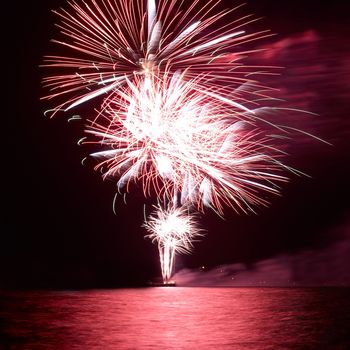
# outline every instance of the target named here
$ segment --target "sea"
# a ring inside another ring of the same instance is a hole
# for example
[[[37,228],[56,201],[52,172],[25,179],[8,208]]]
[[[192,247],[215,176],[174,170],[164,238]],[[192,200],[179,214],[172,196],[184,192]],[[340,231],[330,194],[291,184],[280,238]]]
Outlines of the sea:
[[[239,350],[314,349],[321,350],[334,349],[341,350],[350,349],[350,288],[341,287],[277,288],[157,287],[146,288],[70,291],[0,291],[0,349],[51,350],[170,349],[232,349]]]

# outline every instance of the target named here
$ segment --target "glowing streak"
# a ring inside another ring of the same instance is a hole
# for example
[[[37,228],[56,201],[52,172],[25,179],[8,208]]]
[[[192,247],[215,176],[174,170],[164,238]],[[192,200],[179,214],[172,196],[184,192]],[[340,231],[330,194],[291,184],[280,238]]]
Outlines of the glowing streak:
[[[198,89],[198,91],[204,94],[212,97],[221,101],[222,102],[237,108],[242,110],[250,114],[255,114],[254,111],[248,108],[241,104],[236,102],[231,99],[226,98],[218,94],[202,89]],[[197,90],[197,88],[195,87],[193,88]]]
[[[180,57],[193,53],[196,53],[206,48],[211,48],[209,47],[214,46],[217,44],[225,41],[228,39],[241,35],[245,33],[244,31],[240,31],[238,32],[232,33],[213,40],[198,46],[192,49],[181,54]]]
[[[200,21],[197,21],[191,25],[186,29],[182,32],[181,32],[179,36],[172,41],[163,51],[163,54],[165,54],[169,52],[185,38],[190,34],[197,28],[200,23]]]
[[[123,77],[118,79],[117,78],[114,80],[118,80],[118,81],[110,85],[100,89],[96,91],[84,96],[84,97],[79,99],[67,107],[65,111],[67,111],[73,108],[90,100],[94,98],[104,94],[114,89],[120,84],[121,84],[124,79],[125,81],[125,76],[123,79]]]
[[[148,36],[150,39],[152,31],[152,30],[156,15],[156,5],[155,0],[148,0]]]
[[[161,23],[159,22],[157,22],[153,27],[150,38],[149,37],[148,50],[150,52],[157,48],[161,35]]]
[[[68,123],[69,122],[77,120],[81,120],[82,118],[78,115],[74,115],[76,116],[72,116],[72,117],[68,119]]]

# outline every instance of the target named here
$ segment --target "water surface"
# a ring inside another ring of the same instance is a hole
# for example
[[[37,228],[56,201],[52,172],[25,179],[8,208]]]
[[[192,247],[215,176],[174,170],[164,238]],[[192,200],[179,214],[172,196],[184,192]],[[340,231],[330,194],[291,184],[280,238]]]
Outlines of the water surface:
[[[32,350],[53,349],[57,350],[80,349],[89,350],[106,349],[225,349],[248,350],[285,349],[350,349],[350,288],[201,288],[184,287],[162,288],[153,288],[77,291],[52,291],[0,292],[1,302],[0,312],[2,335],[2,349],[21,349]]]

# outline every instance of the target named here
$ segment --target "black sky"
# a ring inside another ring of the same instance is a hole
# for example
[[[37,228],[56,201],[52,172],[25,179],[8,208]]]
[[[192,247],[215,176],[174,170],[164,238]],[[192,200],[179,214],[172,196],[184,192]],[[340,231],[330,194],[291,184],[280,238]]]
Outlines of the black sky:
[[[82,136],[83,124],[69,123],[63,118],[48,119],[42,114],[46,106],[38,99],[44,94],[39,83],[44,73],[38,67],[44,55],[50,53],[54,18],[50,11],[66,3],[58,0],[27,2],[16,1],[7,7],[5,14],[9,20],[4,32],[8,49],[2,52],[6,62],[3,68],[6,74],[5,98],[3,158],[3,219],[0,240],[0,283],[4,286],[31,287],[102,287],[137,284],[159,274],[158,249],[143,237],[144,233],[142,227],[144,203],[152,204],[152,200],[145,200],[137,187],[127,198],[126,206],[121,197],[117,205],[117,215],[111,209],[116,186],[110,181],[105,181],[89,167],[82,166],[80,162],[86,155],[84,147],[77,146],[77,141]],[[282,254],[296,254],[301,251],[312,250],[316,251],[346,237],[350,238],[349,201],[349,116],[350,52],[348,19],[350,8],[346,1],[290,1],[254,0],[248,2],[248,10],[266,18],[257,26],[268,27],[279,34],[267,43],[272,43],[310,31],[318,35],[317,54],[306,55],[303,66],[303,56],[293,55],[293,48],[279,56],[283,63],[290,63],[293,68],[322,66],[322,78],[314,82],[301,79],[299,83],[287,75],[286,83],[293,81],[293,91],[313,90],[317,95],[310,107],[320,114],[317,123],[311,128],[333,143],[333,147],[318,143],[294,144],[290,162],[313,177],[291,178],[291,182],[282,189],[282,198],[274,198],[270,208],[260,210],[259,215],[239,216],[227,211],[225,222],[210,212],[201,217],[201,224],[208,232],[203,241],[196,244],[193,255],[178,257],[176,269],[227,264],[241,262],[249,266],[260,260]]]

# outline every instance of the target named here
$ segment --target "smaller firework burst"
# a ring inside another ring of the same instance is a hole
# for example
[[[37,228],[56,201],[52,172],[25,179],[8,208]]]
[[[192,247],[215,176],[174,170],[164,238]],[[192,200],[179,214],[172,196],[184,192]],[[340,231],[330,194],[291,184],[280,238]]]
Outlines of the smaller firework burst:
[[[152,214],[144,225],[149,233],[146,237],[150,238],[152,242],[158,244],[163,281],[165,283],[169,282],[173,271],[176,252],[183,253],[188,253],[191,251],[193,242],[203,234],[202,230],[198,228],[197,223],[193,214],[191,215],[185,207],[170,207],[166,209],[159,208]]]

